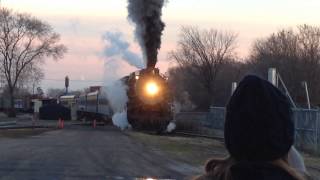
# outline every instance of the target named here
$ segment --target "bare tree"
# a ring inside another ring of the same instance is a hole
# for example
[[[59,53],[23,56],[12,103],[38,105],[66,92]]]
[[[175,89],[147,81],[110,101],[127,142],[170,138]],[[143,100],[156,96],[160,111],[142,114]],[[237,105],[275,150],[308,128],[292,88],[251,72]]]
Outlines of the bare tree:
[[[66,51],[66,46],[59,44],[60,38],[59,34],[55,33],[50,25],[27,14],[15,13],[12,11],[5,8],[0,8],[0,64],[1,62],[0,73],[4,75],[9,91],[11,112],[10,110],[9,116],[15,116],[14,107],[14,91],[25,70],[31,66],[41,64],[46,58],[51,57],[55,59],[61,58]]]
[[[205,89],[201,85],[202,83],[197,80],[197,77],[194,77],[192,73],[188,73],[192,70],[188,69],[191,67],[182,67],[178,66],[169,68],[168,73],[170,89],[172,90],[172,94],[176,102],[177,100],[182,106],[185,102],[184,101],[183,92],[187,92],[192,103],[196,106],[195,111],[201,111],[207,109],[204,109],[207,102],[208,96]],[[232,82],[239,82],[245,74],[247,74],[249,70],[247,65],[245,61],[230,60],[223,63],[215,81],[215,92],[210,96],[213,96],[214,102],[212,102],[212,105],[217,106],[225,106],[231,94],[231,86]]]
[[[65,94],[65,89],[61,88],[63,89],[55,88],[49,88],[47,91],[46,95],[50,98],[58,98],[63,95]]]
[[[261,74],[266,77],[267,69],[271,67],[275,67],[281,75],[294,99],[300,104],[306,101],[303,89],[301,85],[301,81],[307,81],[308,83],[310,99],[313,104],[320,104],[320,99],[317,93],[320,91],[319,78],[318,78],[320,71],[320,27],[305,25],[301,25],[294,29],[290,28],[281,30],[272,34],[266,38],[258,40],[254,43],[251,53],[251,64],[257,73]]]
[[[215,29],[205,30],[200,30],[195,27],[183,27],[181,31],[180,39],[178,43],[178,49],[170,53],[170,57],[176,61],[181,67],[192,67],[188,68],[193,76],[200,82],[207,92],[207,102],[205,106],[207,108],[214,102],[213,95],[215,88],[215,83],[217,75],[219,72],[222,64],[229,59],[231,59],[234,57],[235,43],[237,35],[233,33],[229,32],[222,32]]]
[[[41,80],[44,78],[44,74],[41,68],[42,67],[34,66],[36,65],[31,65],[27,67],[26,67],[24,71],[21,73],[21,77],[19,79],[17,83],[17,88],[22,89],[27,89],[31,94],[35,94],[36,90],[36,89],[40,84]]]

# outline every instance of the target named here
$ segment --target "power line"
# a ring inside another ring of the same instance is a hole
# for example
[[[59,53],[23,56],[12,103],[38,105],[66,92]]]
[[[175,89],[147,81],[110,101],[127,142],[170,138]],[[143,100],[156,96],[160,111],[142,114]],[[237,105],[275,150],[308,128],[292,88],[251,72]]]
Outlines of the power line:
[[[82,82],[84,83],[89,82],[102,83],[105,81],[99,80],[83,80],[75,79],[71,80],[71,79],[68,81],[75,82]],[[42,79],[45,81],[56,81],[63,82],[66,80],[62,79]]]

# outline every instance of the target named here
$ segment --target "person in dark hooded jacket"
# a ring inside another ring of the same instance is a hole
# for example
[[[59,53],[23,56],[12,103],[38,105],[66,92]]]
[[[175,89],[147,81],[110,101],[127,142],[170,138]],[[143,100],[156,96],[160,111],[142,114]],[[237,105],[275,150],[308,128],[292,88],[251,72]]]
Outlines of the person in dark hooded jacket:
[[[226,115],[224,131],[225,145],[230,155],[227,159],[212,159],[208,161],[205,167],[206,174],[195,179],[200,180],[303,180],[306,178],[292,167],[288,162],[288,153],[294,142],[294,124],[292,118],[291,104],[286,96],[282,92],[267,81],[253,75],[249,75],[242,80],[230,99],[226,108]]]

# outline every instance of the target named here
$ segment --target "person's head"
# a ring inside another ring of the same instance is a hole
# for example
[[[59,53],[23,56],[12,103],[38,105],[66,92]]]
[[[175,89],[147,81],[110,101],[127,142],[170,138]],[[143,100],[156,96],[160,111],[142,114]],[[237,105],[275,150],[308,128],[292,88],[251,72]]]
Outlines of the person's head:
[[[292,116],[291,105],[287,97],[277,88],[267,81],[253,75],[249,75],[242,80],[230,99],[226,109],[225,130],[224,128],[225,144],[227,149],[232,157],[237,161],[245,161],[262,162],[273,161],[285,157],[288,153],[294,141],[294,124],[292,120]]]
[[[294,141],[294,125],[292,119],[291,105],[288,99],[282,92],[267,81],[253,75],[249,75],[242,80],[230,99],[227,105],[226,110],[225,126],[224,130],[225,144],[230,156],[225,159],[212,159],[206,163],[206,176],[201,177],[218,177],[218,179],[231,179],[234,174],[239,180],[239,172],[246,179],[248,175],[257,175],[256,172],[262,173],[261,176],[264,176],[261,169],[254,172],[256,168],[265,168],[269,169],[274,166],[284,170],[291,176],[297,179],[304,179],[291,168],[287,162],[288,153]],[[276,173],[280,171],[276,169],[272,172]]]

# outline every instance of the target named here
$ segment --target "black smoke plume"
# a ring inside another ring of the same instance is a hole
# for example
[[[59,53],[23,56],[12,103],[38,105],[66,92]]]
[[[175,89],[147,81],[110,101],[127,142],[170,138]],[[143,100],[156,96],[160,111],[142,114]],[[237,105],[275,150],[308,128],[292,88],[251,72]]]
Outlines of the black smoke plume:
[[[162,32],[165,26],[161,19],[162,13],[162,8],[166,0],[128,0],[128,14],[129,12],[128,18],[136,25],[135,34],[143,52],[144,58],[146,62],[148,68],[156,66],[158,51],[160,49]]]

